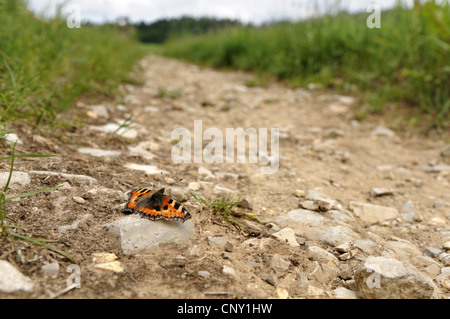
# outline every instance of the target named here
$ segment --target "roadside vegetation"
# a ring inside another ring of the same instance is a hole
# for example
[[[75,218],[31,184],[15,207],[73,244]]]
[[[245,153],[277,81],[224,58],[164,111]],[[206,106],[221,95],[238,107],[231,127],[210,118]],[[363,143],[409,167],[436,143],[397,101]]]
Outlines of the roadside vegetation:
[[[252,26],[232,27],[207,34],[173,37],[164,45],[163,54],[169,56],[219,68],[229,68],[254,72],[260,75],[262,79],[272,76],[285,81],[294,86],[306,86],[312,82],[324,88],[333,88],[352,93],[359,93],[368,108],[356,112],[357,117],[364,117],[371,113],[383,113],[391,102],[399,102],[407,113],[416,114],[416,117],[406,117],[412,123],[427,119],[426,129],[434,128],[445,129],[449,127],[450,102],[450,6],[448,1],[429,1],[422,5],[418,3],[413,9],[400,6],[385,12],[381,12],[381,28],[369,28],[366,22],[371,13],[350,14],[343,11],[334,15],[327,15],[298,22],[279,22],[258,27]]]
[[[39,127],[43,124],[52,126],[58,114],[70,109],[76,99],[87,94],[112,96],[120,83],[134,80],[128,76],[138,60],[144,56],[147,51],[131,32],[123,32],[115,25],[94,26],[82,24],[80,28],[69,28],[64,17],[60,15],[50,20],[44,19],[30,12],[23,1],[8,0],[0,2],[0,20],[2,25],[0,31],[0,125],[4,131],[5,124],[15,121],[23,121]]]

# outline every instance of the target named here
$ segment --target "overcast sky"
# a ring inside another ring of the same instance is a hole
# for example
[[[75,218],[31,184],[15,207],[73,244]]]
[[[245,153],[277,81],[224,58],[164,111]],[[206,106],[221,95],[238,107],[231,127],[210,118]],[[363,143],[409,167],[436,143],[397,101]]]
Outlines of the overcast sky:
[[[80,10],[82,20],[87,20],[95,22],[115,21],[118,17],[127,16],[134,22],[143,21],[150,22],[161,18],[176,17],[186,15],[198,17],[203,16],[238,19],[246,23],[250,22],[258,24],[258,23],[288,18],[295,19],[307,17],[317,12],[318,6],[321,10],[325,8],[332,10],[338,2],[341,7],[347,8],[351,11],[364,11],[372,3],[378,4],[383,9],[391,7],[395,4],[397,0],[295,0],[28,0],[30,9],[38,13],[45,13],[51,16],[57,4],[66,3],[66,8],[70,8],[69,5],[77,5]],[[402,0],[409,3],[414,0]]]

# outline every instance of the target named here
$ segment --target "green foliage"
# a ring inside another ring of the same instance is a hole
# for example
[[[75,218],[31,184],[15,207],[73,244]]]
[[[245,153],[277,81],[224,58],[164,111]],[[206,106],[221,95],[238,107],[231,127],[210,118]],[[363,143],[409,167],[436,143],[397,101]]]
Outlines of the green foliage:
[[[135,26],[139,40],[145,43],[156,43],[160,44],[169,39],[171,35],[183,33],[190,34],[204,34],[214,30],[224,29],[228,27],[241,25],[239,21],[230,19],[200,18],[198,19],[185,16],[185,17],[170,19],[161,19],[149,24],[142,22],[135,25]]]
[[[237,199],[232,199],[231,195],[227,196],[228,197],[217,198],[208,203],[202,198],[197,196],[191,192],[191,195],[201,204],[203,208],[211,210],[214,214],[218,214],[223,217],[225,221],[230,223],[239,228],[243,225],[237,221],[236,218],[244,218],[255,221],[261,224],[261,221],[257,218],[255,214],[246,212],[236,212],[232,210],[239,202],[241,197],[235,198]]]
[[[115,25],[91,26],[82,24],[80,28],[68,28],[64,19],[60,16],[48,21],[37,17],[28,10],[22,1],[8,0],[7,4],[0,4],[0,123],[10,122],[18,118],[25,118],[37,124],[51,123],[59,113],[69,108],[74,100],[84,94],[96,94],[111,95],[120,82],[129,80],[129,73],[137,60],[145,54],[145,50],[132,35],[119,31]]]
[[[425,112],[433,114],[438,125],[447,126],[449,122],[450,68],[450,6],[447,0],[439,5],[431,1],[412,9],[399,7],[381,13],[381,28],[369,29],[366,24],[368,13],[354,15],[344,12],[312,19],[296,23],[284,22],[258,27],[241,27],[223,30],[212,34],[188,36],[184,35],[170,40],[164,47],[163,53],[172,57],[194,61],[198,63],[221,68],[230,68],[255,72],[259,74],[270,74],[296,85],[305,85],[312,82],[344,90],[355,85],[364,93],[363,98],[366,102],[377,101],[401,101],[411,106],[419,107]],[[378,111],[382,110],[382,106],[374,105],[373,110]]]

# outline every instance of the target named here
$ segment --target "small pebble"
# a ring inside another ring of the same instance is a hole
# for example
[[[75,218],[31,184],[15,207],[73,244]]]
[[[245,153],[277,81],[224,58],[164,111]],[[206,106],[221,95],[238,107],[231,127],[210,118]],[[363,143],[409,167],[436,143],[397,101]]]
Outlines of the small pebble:
[[[450,250],[450,241],[448,241],[443,244],[443,249],[448,250]]]
[[[235,269],[226,265],[224,265],[223,268],[223,273],[226,274],[233,276],[235,276],[236,275],[235,270]]]
[[[201,189],[201,184],[197,182],[190,182],[188,186],[189,190],[193,191],[197,191]]]
[[[41,269],[44,275],[52,278],[56,278],[58,274],[59,270],[60,267],[58,262],[54,262],[54,263],[47,264],[42,266]]]
[[[289,296],[289,294],[287,290],[286,289],[277,287],[275,290],[274,295],[275,298],[280,299],[287,299]]]
[[[305,191],[297,189],[295,192],[295,196],[298,197],[304,197],[305,195]]]
[[[83,198],[78,196],[75,196],[71,199],[73,199],[73,201],[79,204],[84,204],[86,202],[84,198],[83,200]]]
[[[208,279],[210,276],[210,272],[206,271],[199,271],[198,270],[197,275],[205,279]]]
[[[335,249],[336,251],[342,253],[346,253],[350,251],[351,249],[351,247],[349,243],[343,243],[343,244],[336,246]]]
[[[370,195],[373,197],[378,197],[382,196],[393,195],[394,191],[390,189],[384,188],[372,188],[370,192]]]
[[[434,258],[438,256],[442,253],[442,250],[438,249],[439,248],[429,247],[425,247],[422,251],[424,254],[430,257],[432,257]]]

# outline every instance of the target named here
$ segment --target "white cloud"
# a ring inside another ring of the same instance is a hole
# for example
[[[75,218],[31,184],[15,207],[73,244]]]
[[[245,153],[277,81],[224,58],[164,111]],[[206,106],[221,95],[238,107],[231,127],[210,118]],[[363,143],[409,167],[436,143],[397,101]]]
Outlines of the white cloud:
[[[82,19],[97,22],[114,21],[121,16],[128,16],[133,22],[140,21],[153,21],[165,17],[179,17],[183,15],[197,16],[212,16],[222,18],[233,18],[248,22],[258,23],[286,18],[291,18],[295,19],[307,17],[314,13],[318,8],[320,12],[324,9],[329,10],[338,3],[346,8],[365,11],[368,5],[372,3],[379,4],[383,9],[393,6],[397,0],[374,0],[368,1],[346,0],[320,0],[314,1],[306,0],[182,0],[28,0],[30,8],[37,13],[47,12],[51,16],[57,5],[62,3],[78,5],[81,11]],[[409,3],[413,0],[405,0]]]

